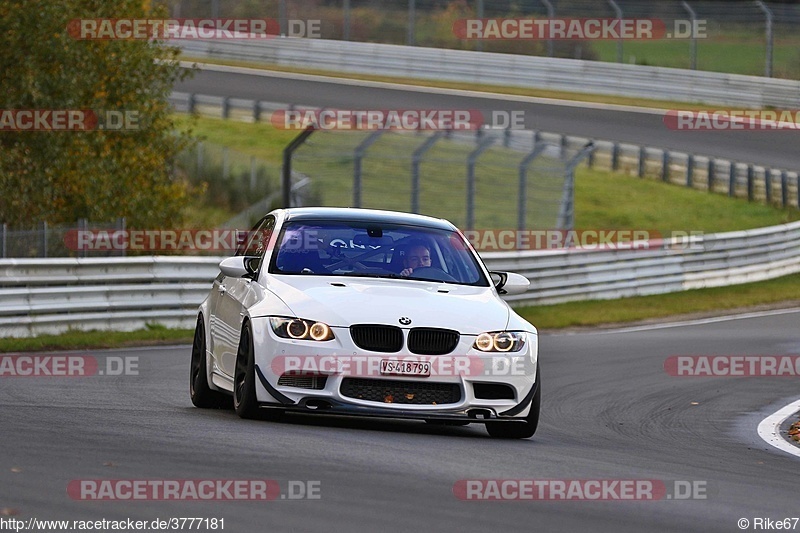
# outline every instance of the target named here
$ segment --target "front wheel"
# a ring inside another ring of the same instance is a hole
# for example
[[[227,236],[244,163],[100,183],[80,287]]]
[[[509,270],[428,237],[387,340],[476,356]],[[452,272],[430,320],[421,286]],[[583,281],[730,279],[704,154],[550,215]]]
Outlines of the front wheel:
[[[251,327],[248,322],[243,326],[236,359],[234,381],[233,401],[236,414],[242,418],[249,419],[257,418],[259,409],[256,396],[254,352]]]
[[[529,438],[534,435],[537,429],[539,420],[541,399],[541,386],[539,369],[537,366],[536,379],[536,391],[534,395],[529,413],[524,421],[514,422],[487,422],[486,427],[487,431],[491,437],[495,438],[510,439],[520,439]]]
[[[208,382],[206,344],[203,318],[199,315],[195,330],[191,354],[190,377],[190,395],[193,405],[200,408],[212,408],[223,409],[230,408],[230,397],[223,393],[211,389]]]

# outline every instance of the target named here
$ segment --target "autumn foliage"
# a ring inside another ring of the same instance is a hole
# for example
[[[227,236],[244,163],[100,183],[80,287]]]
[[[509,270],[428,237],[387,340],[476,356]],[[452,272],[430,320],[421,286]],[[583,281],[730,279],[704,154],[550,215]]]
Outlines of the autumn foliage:
[[[173,166],[177,155],[190,141],[186,133],[176,133],[167,101],[174,81],[183,75],[175,59],[177,52],[160,42],[141,40],[79,41],[67,34],[68,21],[78,18],[165,16],[152,10],[141,0],[2,0],[0,10],[0,110],[81,109],[122,111],[138,116],[138,129],[131,131],[0,131],[0,221],[15,227],[29,227],[43,220],[51,224],[74,223],[79,217],[102,222],[124,216],[131,227],[173,227],[180,224],[182,210],[188,198],[187,185],[174,178]]]

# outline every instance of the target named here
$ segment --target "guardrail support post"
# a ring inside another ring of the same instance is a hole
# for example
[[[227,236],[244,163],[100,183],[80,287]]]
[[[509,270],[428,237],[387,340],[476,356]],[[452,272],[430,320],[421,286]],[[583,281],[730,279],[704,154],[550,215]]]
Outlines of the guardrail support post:
[[[432,148],[435,143],[443,136],[445,135],[445,131],[437,131],[429,137],[413,152],[412,159],[412,178],[411,201],[411,212],[417,214],[420,209],[419,205],[420,185],[420,165],[425,153]]]
[[[617,171],[619,166],[619,161],[620,147],[618,142],[614,142],[612,146],[611,161],[611,170]]]
[[[781,203],[783,208],[787,207],[788,203],[788,176],[786,170],[781,170]]]
[[[467,187],[466,210],[466,230],[474,230],[474,210],[475,190],[476,186],[475,181],[475,167],[477,159],[485,150],[489,148],[494,141],[494,137],[490,136],[485,136],[474,150],[469,155],[467,161]]]
[[[643,178],[645,173],[645,168],[646,150],[645,146],[641,145],[639,150],[639,154],[638,167],[637,173],[639,178]]]
[[[737,167],[736,162],[730,161],[729,170],[729,174],[728,197],[734,197],[736,192],[736,179]]]
[[[230,115],[230,97],[225,96],[227,97],[223,97],[222,106],[222,118],[225,119],[229,119]]]
[[[282,207],[287,208],[291,207],[291,170],[292,156],[295,150],[300,147],[315,130],[312,126],[309,126],[304,130],[287,145],[283,152],[282,181]]]
[[[747,166],[747,193],[748,201],[753,201],[754,197],[754,168],[752,164]]]
[[[694,157],[692,154],[689,154],[687,158],[686,177],[686,187],[691,188],[693,187],[693,179]]]
[[[765,198],[767,205],[771,204],[772,200],[772,168],[764,168],[765,192]]]

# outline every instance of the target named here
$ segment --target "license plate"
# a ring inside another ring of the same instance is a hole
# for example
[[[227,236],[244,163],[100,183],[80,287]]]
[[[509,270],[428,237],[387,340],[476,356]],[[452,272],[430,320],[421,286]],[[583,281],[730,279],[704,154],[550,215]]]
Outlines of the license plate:
[[[424,376],[430,376],[431,370],[431,363],[424,361],[407,361],[385,360],[381,360],[380,367],[380,373],[386,375],[401,375]]]

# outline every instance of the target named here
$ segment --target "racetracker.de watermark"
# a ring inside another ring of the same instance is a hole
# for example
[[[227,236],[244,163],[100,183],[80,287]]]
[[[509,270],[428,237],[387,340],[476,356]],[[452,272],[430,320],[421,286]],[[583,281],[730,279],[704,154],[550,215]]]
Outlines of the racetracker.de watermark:
[[[675,355],[667,358],[664,362],[664,370],[668,375],[676,377],[800,377],[800,355],[699,355],[695,356],[683,355]]]
[[[476,130],[487,124],[481,111],[465,109],[366,109],[362,110],[334,109],[290,109],[274,111],[271,117],[271,123],[275,128],[287,130],[304,130],[310,128],[318,130],[383,130],[432,131],[455,131]]]
[[[71,20],[67,26],[67,32],[73,38],[79,40],[110,40],[199,39],[232,39],[236,40],[253,39],[271,39],[282,35],[279,20],[267,18],[251,19],[226,18],[188,19],[184,18],[174,19],[128,18],[85,18]],[[308,38],[321,38],[321,19],[288,19],[285,36]]]
[[[457,481],[452,488],[454,496],[460,500],[471,501],[514,501],[518,500],[537,501],[642,501],[707,499],[707,482],[699,480],[682,480],[668,481],[653,479],[468,479]]]
[[[13,377],[73,377],[139,375],[139,356],[108,356],[99,358],[88,355],[66,354],[57,355],[0,355],[0,378]]]
[[[454,22],[453,33],[457,38],[467,40],[649,40],[703,38],[707,37],[705,20],[685,20],[677,19],[670,22],[660,19],[646,18],[476,18],[474,19],[459,19]]]
[[[192,229],[170,230],[100,230],[68,230],[64,237],[64,243],[67,248],[74,251],[94,251],[98,252],[117,251],[166,252],[187,251],[206,251],[229,252],[237,249],[239,245],[247,241],[257,233],[232,229]],[[265,238],[270,234],[264,233]]]
[[[800,110],[757,110],[725,109],[720,110],[691,111],[687,110],[670,110],[663,116],[663,122],[668,129],[682,131],[800,131]]]
[[[667,248],[672,249],[703,249],[703,231],[674,231],[666,233],[655,230],[629,230],[597,229],[559,230],[504,230],[488,229],[486,230],[466,230],[462,233],[474,248],[480,252],[526,250],[561,250],[568,249],[594,251],[611,250],[636,250],[643,251]]]
[[[271,370],[278,376],[312,377],[326,375],[340,375],[362,377],[377,377],[389,375],[420,375],[434,377],[477,377],[500,376],[523,376],[535,374],[535,367],[526,354],[518,351],[505,354],[493,354],[489,352],[482,356],[436,356],[396,355],[379,357],[355,355],[340,355],[322,356],[314,355],[276,356],[271,363]]]
[[[72,500],[107,501],[263,501],[286,500],[321,500],[321,480],[290,480],[283,482],[272,479],[79,479],[70,481],[67,487],[67,494]]]
[[[142,128],[140,112],[133,110],[102,110],[80,109],[0,109],[0,131],[44,131],[49,132],[72,131],[136,131]]]

